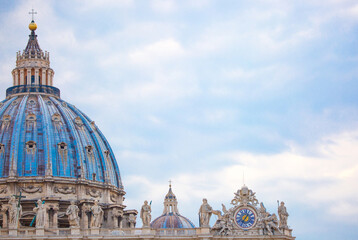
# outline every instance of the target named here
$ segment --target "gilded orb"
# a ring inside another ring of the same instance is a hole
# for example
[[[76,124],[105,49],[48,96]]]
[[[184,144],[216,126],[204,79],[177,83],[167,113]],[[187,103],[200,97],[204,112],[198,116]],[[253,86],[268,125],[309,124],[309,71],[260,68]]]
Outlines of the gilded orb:
[[[37,25],[33,20],[29,25],[29,29],[32,31],[36,30],[37,29]]]

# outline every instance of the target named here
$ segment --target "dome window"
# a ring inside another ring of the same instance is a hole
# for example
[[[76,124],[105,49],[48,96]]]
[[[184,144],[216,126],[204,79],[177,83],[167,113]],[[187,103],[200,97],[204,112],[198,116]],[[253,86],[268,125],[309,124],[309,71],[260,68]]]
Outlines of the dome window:
[[[18,102],[16,100],[12,102],[13,107],[14,106],[18,104]]]
[[[67,144],[64,142],[60,142],[62,143],[58,143],[58,151],[61,159],[65,162],[67,162]]]
[[[5,145],[1,143],[0,144],[0,154],[3,153],[4,153],[5,147]]]
[[[61,121],[61,117],[59,113],[56,113],[52,115],[52,121],[55,122],[60,122]]]
[[[35,100],[31,99],[29,102],[30,105],[35,105],[36,104]]]
[[[67,150],[67,144],[63,142],[62,142],[58,144],[58,149],[61,150]]]
[[[87,154],[91,155],[92,153],[93,155],[93,146],[89,146],[91,145],[85,147]]]
[[[26,150],[28,154],[34,154],[36,150],[36,142],[32,141],[28,141],[27,143],[26,141]]]
[[[82,127],[83,125],[83,123],[80,117],[76,117],[74,120],[75,124],[79,127]]]
[[[31,113],[27,115],[26,120],[28,121],[32,121],[32,122],[36,120],[36,115],[32,113]]]
[[[6,122],[10,122],[11,120],[11,116],[9,115],[4,115],[3,117],[3,121]]]

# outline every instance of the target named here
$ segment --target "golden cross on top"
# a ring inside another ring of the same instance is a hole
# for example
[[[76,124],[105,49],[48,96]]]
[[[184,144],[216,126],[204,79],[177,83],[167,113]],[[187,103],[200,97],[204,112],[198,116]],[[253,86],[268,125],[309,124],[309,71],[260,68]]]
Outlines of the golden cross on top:
[[[34,14],[36,14],[38,13],[33,10],[35,9],[32,9],[31,12],[28,13],[32,15],[32,21],[34,21]]]

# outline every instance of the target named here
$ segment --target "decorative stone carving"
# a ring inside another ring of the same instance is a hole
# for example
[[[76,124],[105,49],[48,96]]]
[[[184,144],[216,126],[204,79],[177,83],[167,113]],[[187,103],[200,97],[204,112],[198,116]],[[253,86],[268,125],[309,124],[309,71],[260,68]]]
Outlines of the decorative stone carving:
[[[75,118],[74,121],[75,125],[80,128],[82,128],[83,124],[84,125],[80,117],[79,116]]]
[[[39,186],[30,185],[26,187],[21,187],[21,190],[27,193],[34,193],[39,192],[41,193],[42,192],[42,188],[43,187]]]
[[[79,215],[78,217],[79,209],[77,205],[76,206],[74,201],[71,201],[71,205],[67,208],[66,213],[66,214],[68,217],[69,223],[71,228],[78,228],[79,226]]]
[[[6,194],[7,192],[7,186],[3,186],[5,187],[1,187],[0,190],[0,194]]]
[[[199,218],[200,226],[203,227],[209,227],[209,223],[212,213],[212,207],[207,203],[207,199],[203,198],[205,199],[202,200],[203,202],[199,210]]]
[[[92,213],[91,222],[90,224],[91,228],[100,228],[102,224],[103,220],[103,215],[104,213],[102,209],[98,204],[98,200],[95,200],[94,203],[94,205],[90,208]]]
[[[75,194],[76,192],[76,188],[72,186],[56,186],[54,187],[54,191],[55,193],[70,194]]]
[[[283,201],[280,204],[279,208],[278,206],[279,223],[279,227],[282,229],[284,229],[288,228],[287,221],[289,215],[285,206],[285,204]]]
[[[140,217],[142,220],[143,224],[143,228],[150,227],[151,217],[151,207],[152,206],[148,205],[148,201],[144,201],[144,205],[142,205],[140,213]]]
[[[234,199],[231,202],[231,204],[236,205],[240,203],[241,204],[245,206],[246,206],[249,204],[256,206],[258,205],[258,199],[257,201],[255,194],[257,194],[244,185],[241,189],[239,189],[235,195]]]
[[[86,194],[91,196],[92,197],[96,198],[101,197],[102,197],[102,193],[101,191],[94,188],[87,188],[86,190]]]
[[[37,202],[37,207],[33,208],[33,210],[36,214],[36,228],[44,228],[46,215],[46,209],[43,202],[39,199]]]
[[[257,208],[258,202],[253,191],[244,186],[236,192],[234,198],[230,204],[235,205],[228,210],[223,203],[222,205],[222,212],[218,210],[211,210],[212,213],[218,216],[218,219],[212,229],[214,235],[228,236],[247,235],[281,235],[283,234],[278,225],[278,219],[276,214],[269,214],[266,210],[262,202]],[[291,236],[290,229],[284,234]],[[278,211],[287,212],[284,208],[282,208]]]
[[[117,202],[117,195],[115,194],[110,194],[110,198],[112,202]]]
[[[136,222],[136,215],[132,214],[129,214],[128,221],[130,224],[130,228],[135,228]]]

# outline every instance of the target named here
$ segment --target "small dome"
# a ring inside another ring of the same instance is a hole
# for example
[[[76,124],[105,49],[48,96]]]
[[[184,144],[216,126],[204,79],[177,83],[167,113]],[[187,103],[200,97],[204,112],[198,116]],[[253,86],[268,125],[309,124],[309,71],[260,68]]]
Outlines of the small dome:
[[[37,29],[37,24],[32,20],[30,24],[29,23],[29,28],[32,32],[33,31]]]
[[[167,213],[162,215],[154,220],[151,224],[151,227],[154,229],[167,228],[165,229],[174,228],[195,228],[195,226],[190,220],[183,216],[177,213],[171,212],[172,213]]]
[[[164,207],[163,214],[151,222],[151,227],[155,229],[168,228],[168,229],[173,228],[195,228],[195,226],[190,220],[183,216],[179,214],[179,212],[177,206],[178,203],[175,195],[173,192],[170,183],[169,188],[169,190],[164,199]]]

